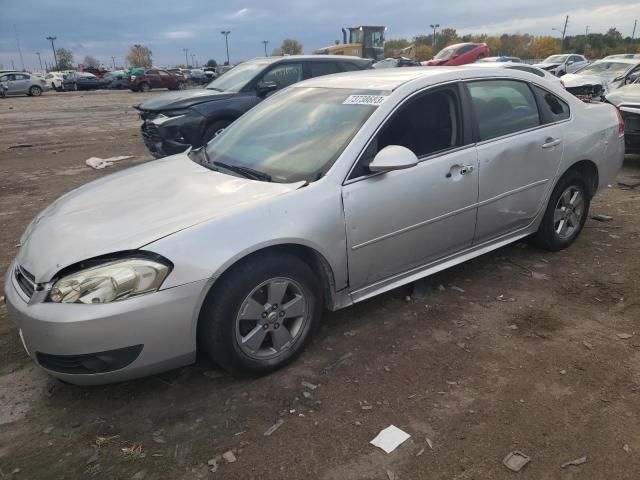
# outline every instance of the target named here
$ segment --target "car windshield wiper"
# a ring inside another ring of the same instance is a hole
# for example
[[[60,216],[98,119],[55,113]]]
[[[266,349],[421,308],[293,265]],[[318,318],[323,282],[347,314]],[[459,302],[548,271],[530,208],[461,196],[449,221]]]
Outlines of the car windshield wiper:
[[[233,172],[238,173],[247,178],[264,181],[271,182],[272,178],[271,175],[265,173],[245,166],[232,165],[217,161],[213,161],[213,165],[224,168]]]

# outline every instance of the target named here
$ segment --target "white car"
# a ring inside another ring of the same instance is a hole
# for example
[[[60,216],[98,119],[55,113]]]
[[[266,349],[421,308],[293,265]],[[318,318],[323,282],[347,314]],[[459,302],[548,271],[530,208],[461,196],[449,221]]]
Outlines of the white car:
[[[564,83],[567,90],[574,95],[584,101],[604,101],[606,95],[611,92],[619,88],[634,82],[640,77],[640,59],[615,58],[611,60],[598,60],[577,72],[576,73],[564,75],[561,79]]]
[[[64,74],[61,72],[50,72],[44,77],[47,83],[53,90],[60,91],[62,90],[62,83],[64,79]]]
[[[583,55],[571,54],[561,54],[557,55],[552,55],[546,58],[542,63],[534,64],[534,66],[547,71],[559,77],[565,74],[575,72],[589,64],[589,62]]]

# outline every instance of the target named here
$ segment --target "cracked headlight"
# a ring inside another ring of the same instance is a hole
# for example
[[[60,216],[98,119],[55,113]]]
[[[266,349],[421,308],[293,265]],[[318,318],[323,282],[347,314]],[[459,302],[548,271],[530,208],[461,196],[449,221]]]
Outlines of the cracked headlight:
[[[121,300],[134,296],[157,291],[169,272],[169,266],[151,259],[132,258],[114,261],[79,271],[63,277],[56,281],[49,294],[50,301],[57,303],[71,303],[98,304]]]

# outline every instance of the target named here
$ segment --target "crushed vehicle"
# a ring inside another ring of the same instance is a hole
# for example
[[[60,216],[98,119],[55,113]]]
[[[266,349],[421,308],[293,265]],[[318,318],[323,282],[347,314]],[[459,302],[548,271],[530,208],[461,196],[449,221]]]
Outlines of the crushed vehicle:
[[[422,62],[422,65],[429,66],[447,66],[462,65],[478,61],[489,56],[490,52],[486,43],[478,43],[468,42],[452,45],[444,48],[431,60]]]
[[[575,73],[562,76],[561,79],[564,83],[567,90],[574,95],[582,100],[587,102],[596,101],[603,101],[606,95],[611,92],[620,87],[634,82],[640,74],[640,59],[627,59],[620,58],[611,60],[599,60],[594,62]]]
[[[623,125],[615,107],[604,103],[584,104],[554,83],[518,69],[466,67],[369,70],[319,77],[297,83],[261,102],[203,147],[117,172],[64,195],[35,217],[22,236],[16,258],[10,264],[5,283],[7,309],[27,353],[48,373],[73,384],[94,384],[119,381],[163,371],[193,362],[199,347],[226,370],[266,374],[291,362],[300,354],[319,326],[323,309],[341,309],[527,237],[552,252],[567,248],[577,239],[588,216],[591,198],[615,178],[624,158]]]
[[[228,71],[202,89],[158,96],[147,100],[137,107],[142,120],[141,133],[147,147],[154,156],[160,157],[181,152],[190,147],[199,147],[212,139],[235,120],[274,92],[304,79],[329,74],[370,68],[371,60],[345,56],[312,55],[302,56],[259,58],[245,62]]]
[[[403,57],[391,57],[372,64],[373,69],[390,68],[408,67],[415,66],[421,66],[420,62],[409,58]]]
[[[164,88],[171,90],[184,90],[186,87],[187,80],[182,74],[172,73],[162,69],[153,68],[130,74],[129,89],[135,92],[147,92],[153,89]]]
[[[619,110],[624,121],[625,135],[625,144],[627,153],[640,153],[640,79],[636,79],[633,83],[619,88],[606,96],[606,102],[613,104]]]
[[[36,75],[35,75],[24,72],[13,71],[15,72],[7,72],[0,74],[0,82],[5,86],[5,95],[16,95],[39,96],[44,92],[50,90],[46,80]]]
[[[63,91],[63,84],[64,78],[66,74],[62,72],[50,72],[44,77],[51,89],[57,91]]]
[[[559,77],[568,73],[573,73],[588,65],[589,61],[583,55],[573,54],[556,54],[548,57],[541,63],[535,64],[533,65],[551,73]]]
[[[103,81],[106,88],[113,89],[124,89],[129,88],[129,74],[125,71],[113,71],[104,73],[103,77]]]

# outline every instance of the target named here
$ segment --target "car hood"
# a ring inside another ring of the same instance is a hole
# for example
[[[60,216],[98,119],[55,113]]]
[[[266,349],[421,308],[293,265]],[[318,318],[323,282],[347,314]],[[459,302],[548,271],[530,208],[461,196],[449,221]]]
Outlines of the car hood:
[[[534,67],[540,68],[546,70],[556,68],[562,64],[563,63],[557,62],[559,63],[543,63],[533,64]]]
[[[225,99],[236,95],[235,93],[221,92],[210,89],[197,89],[193,90],[172,92],[150,98],[142,103],[139,108],[143,110],[156,111],[162,111],[188,108],[192,106],[200,103]]]
[[[619,107],[622,104],[635,104],[640,105],[640,84],[631,84],[620,88],[611,93],[606,96],[607,101]]]
[[[185,154],[180,154],[120,172],[90,183],[63,196],[39,214],[29,226],[22,237],[17,262],[35,276],[37,282],[47,282],[62,268],[90,258],[115,252],[138,249],[154,241],[203,222],[239,211],[255,204],[297,189],[303,182],[289,184],[262,182],[228,175],[210,170],[194,162]]]
[[[566,88],[570,88],[575,87],[589,85],[599,85],[608,86],[608,78],[602,76],[583,74],[567,74],[560,77],[564,83]]]

